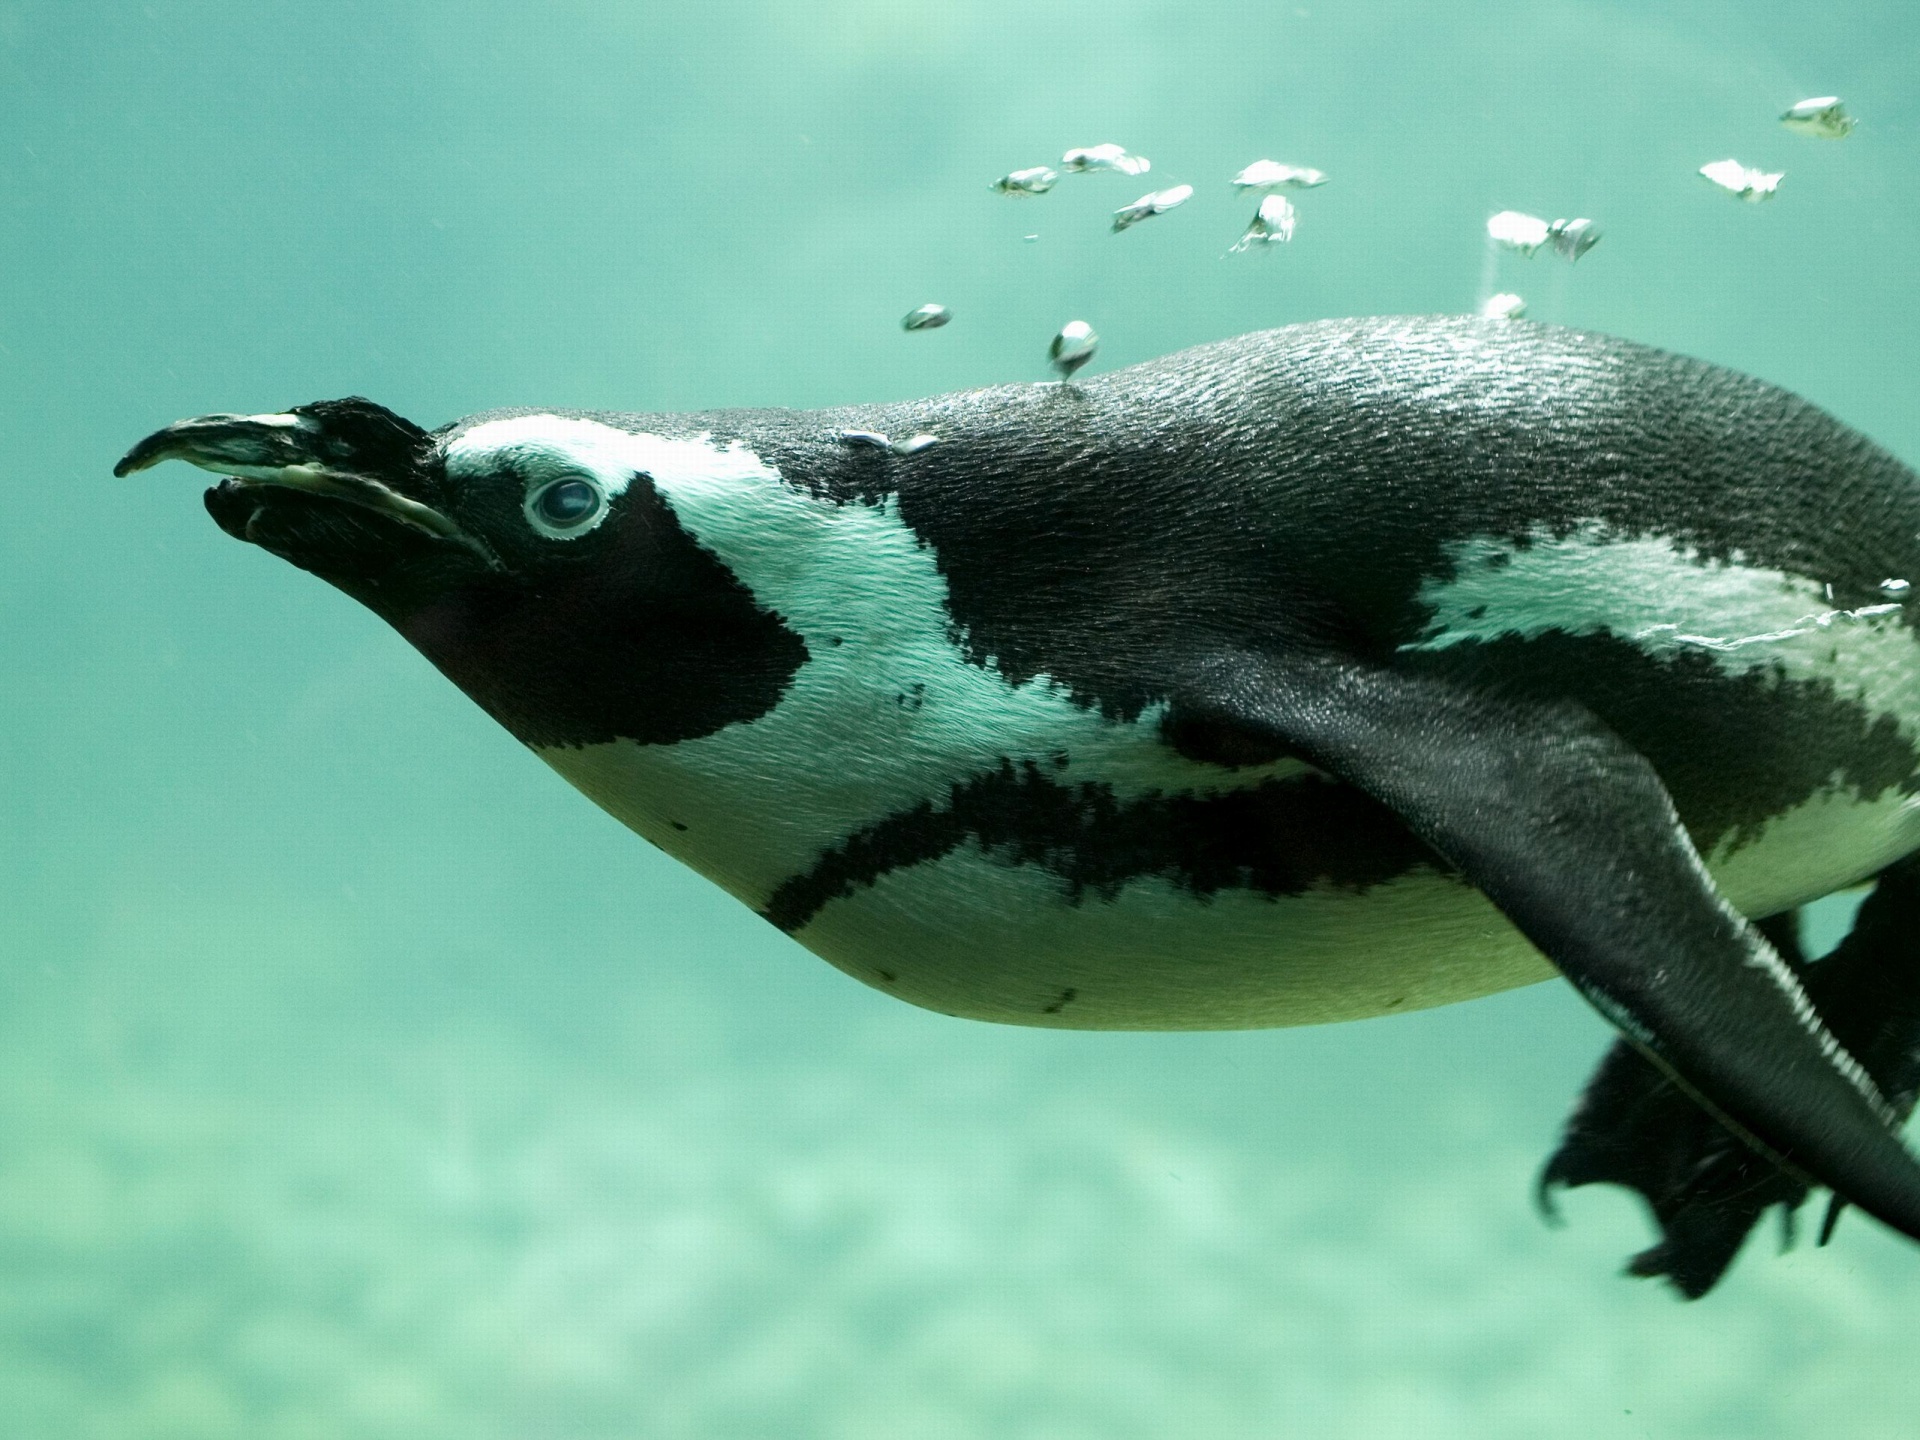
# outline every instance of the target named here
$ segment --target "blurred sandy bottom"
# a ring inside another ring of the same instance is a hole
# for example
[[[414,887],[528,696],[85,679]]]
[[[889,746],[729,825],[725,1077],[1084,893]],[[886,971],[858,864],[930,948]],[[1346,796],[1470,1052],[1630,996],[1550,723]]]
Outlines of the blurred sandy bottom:
[[[618,1072],[535,1047],[508,1025],[468,1024],[412,1046],[393,1038],[314,1064],[296,1026],[260,1046],[300,1079],[281,1084],[118,1057],[119,1079],[103,1083],[88,1045],[15,1035],[0,1094],[0,1410],[20,1437],[408,1437],[788,1437],[1063,1440],[1127,1437],[1488,1437],[1912,1435],[1906,1380],[1920,1303],[1912,1255],[1855,1216],[1832,1249],[1774,1258],[1763,1235],[1720,1293],[1691,1308],[1615,1272],[1645,1231],[1626,1200],[1573,1195],[1570,1229],[1544,1230],[1526,1195],[1541,1152],[1489,1074],[1449,1073],[1407,1103],[1412,1122],[1460,1137],[1409,1164],[1367,1133],[1363,1112],[1306,1132],[1260,1121],[1287,1096],[1252,1096],[1243,1138],[1152,1120],[1099,1084],[1038,1074],[1043,1048],[969,1049],[973,1028],[868,1026],[827,1059],[697,1067],[721,1019],[668,1003],[629,1030],[652,1063]]]

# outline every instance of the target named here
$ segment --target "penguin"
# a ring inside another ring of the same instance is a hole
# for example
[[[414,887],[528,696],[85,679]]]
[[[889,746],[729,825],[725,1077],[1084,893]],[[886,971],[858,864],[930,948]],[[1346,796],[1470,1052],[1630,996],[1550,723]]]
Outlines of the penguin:
[[[914,1004],[983,1021],[1095,1029],[1269,1028],[1411,1011],[1563,976],[1620,1032],[1542,1176],[1542,1192],[1602,1180],[1640,1191],[1664,1235],[1633,1267],[1704,1294],[1770,1205],[1791,1214],[1813,1185],[1920,1239],[1920,1168],[1898,1136],[1920,1078],[1920,645],[1908,582],[1920,578],[1920,478],[1889,453],[1793,394],[1723,368],[1603,335],[1503,319],[1419,317],[1324,321],[1246,335],[1090,378],[839,409],[640,414],[532,408],[485,411],[428,431],[361,397],[179,421],[136,444],[116,475],[179,459],[224,476],[204,500],[219,528],[311,572],[375,611],[487,712],[589,798],[847,974]],[[1798,906],[1880,878],[1843,955],[1809,963],[1793,938]]]

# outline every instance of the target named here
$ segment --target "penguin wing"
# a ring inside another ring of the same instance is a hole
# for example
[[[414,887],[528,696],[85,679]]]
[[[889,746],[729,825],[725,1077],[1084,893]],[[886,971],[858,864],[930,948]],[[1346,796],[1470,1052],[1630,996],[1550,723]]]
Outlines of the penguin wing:
[[[1791,1174],[1816,1181],[1905,1234],[1920,1239],[1920,1165],[1897,1137],[1895,1115],[1866,1072],[1827,1030],[1792,971],[1762,936],[1720,896],[1649,762],[1577,704],[1517,701],[1450,682],[1322,655],[1237,654],[1192,666],[1176,690],[1172,719],[1277,745],[1376,798],[1480,888],[1609,1021],[1708,1110]]]

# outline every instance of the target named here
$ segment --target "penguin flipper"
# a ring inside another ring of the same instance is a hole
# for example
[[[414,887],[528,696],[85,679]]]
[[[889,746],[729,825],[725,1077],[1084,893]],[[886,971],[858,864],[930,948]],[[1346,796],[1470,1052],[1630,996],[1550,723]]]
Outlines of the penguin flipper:
[[[1212,656],[1185,671],[1167,721],[1174,731],[1244,732],[1249,748],[1263,740],[1374,796],[1482,890],[1584,996],[1692,1097],[1799,1181],[1816,1180],[1901,1232],[1920,1240],[1920,1165],[1894,1132],[1898,1117],[1865,1071],[1823,1025],[1802,985],[1771,945],[1720,896],[1652,766],[1578,704],[1521,702],[1432,677],[1317,654]]]

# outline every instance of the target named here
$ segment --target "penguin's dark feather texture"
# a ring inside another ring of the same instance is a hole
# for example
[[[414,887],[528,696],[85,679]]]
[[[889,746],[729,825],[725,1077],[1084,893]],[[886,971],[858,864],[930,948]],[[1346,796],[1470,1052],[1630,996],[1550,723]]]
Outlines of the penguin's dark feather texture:
[[[417,425],[385,407],[360,396],[296,406],[290,413],[309,419],[317,425],[323,458],[342,470],[379,479],[402,493],[413,493],[419,476],[427,473],[433,446],[432,437]],[[415,493],[413,498],[426,500],[434,497]]]

